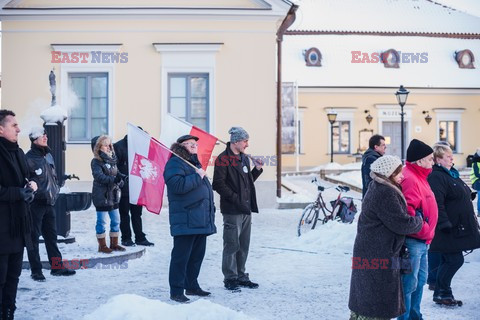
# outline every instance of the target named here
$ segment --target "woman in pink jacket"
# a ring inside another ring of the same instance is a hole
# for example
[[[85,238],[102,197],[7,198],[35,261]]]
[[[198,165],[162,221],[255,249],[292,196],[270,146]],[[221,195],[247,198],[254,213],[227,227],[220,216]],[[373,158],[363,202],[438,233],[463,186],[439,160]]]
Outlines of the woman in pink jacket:
[[[412,272],[402,276],[406,313],[399,317],[398,320],[417,319],[422,319],[422,315],[420,311],[420,306],[422,298],[423,287],[426,283],[428,269],[427,256],[428,246],[433,239],[438,218],[438,207],[433,193],[427,180],[428,175],[432,172],[433,160],[433,150],[430,146],[414,138],[407,149],[407,159],[404,171],[404,179],[402,182],[402,190],[406,200],[409,215],[414,216],[417,214],[423,215],[424,223],[420,232],[406,236],[405,245],[409,249],[412,266]]]

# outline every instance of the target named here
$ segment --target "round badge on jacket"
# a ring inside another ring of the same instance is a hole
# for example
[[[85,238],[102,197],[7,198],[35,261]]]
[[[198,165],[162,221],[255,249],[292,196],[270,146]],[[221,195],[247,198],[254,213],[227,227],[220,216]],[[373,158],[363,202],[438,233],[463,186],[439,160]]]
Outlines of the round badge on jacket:
[[[107,163],[106,165],[105,165],[107,169],[110,169],[111,167],[111,165]]]
[[[243,166],[243,169],[244,173],[248,173],[248,168],[245,166]]]
[[[43,171],[41,170],[43,169],[39,168],[35,170],[36,175],[41,175]]]

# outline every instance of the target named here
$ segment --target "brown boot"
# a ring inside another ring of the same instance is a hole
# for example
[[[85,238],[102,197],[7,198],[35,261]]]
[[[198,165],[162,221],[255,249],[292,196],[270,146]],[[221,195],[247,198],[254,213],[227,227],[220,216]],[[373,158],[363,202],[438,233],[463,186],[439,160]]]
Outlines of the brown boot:
[[[114,251],[126,251],[126,249],[118,244],[119,234],[119,232],[110,232],[110,242],[111,240],[110,249],[112,249]]]
[[[98,252],[107,253],[112,253],[112,251],[106,244],[106,234],[104,233],[102,234],[97,234],[97,241],[98,239],[99,247]]]

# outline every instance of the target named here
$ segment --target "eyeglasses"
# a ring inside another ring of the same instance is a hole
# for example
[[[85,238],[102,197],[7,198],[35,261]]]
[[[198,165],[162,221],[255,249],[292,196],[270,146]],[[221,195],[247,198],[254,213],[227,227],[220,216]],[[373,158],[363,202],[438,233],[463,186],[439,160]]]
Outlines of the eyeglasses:
[[[194,147],[198,147],[198,143],[190,142],[186,142],[182,143],[183,145],[188,146]]]

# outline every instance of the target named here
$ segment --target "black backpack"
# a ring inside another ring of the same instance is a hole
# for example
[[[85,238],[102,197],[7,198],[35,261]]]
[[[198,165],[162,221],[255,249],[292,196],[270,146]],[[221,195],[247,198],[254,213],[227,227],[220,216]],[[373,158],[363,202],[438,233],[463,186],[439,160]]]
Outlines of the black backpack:
[[[354,221],[355,215],[357,212],[357,208],[353,200],[353,198],[349,197],[343,197],[339,200],[340,202],[339,206],[341,206],[337,216],[340,217],[341,221],[344,223],[351,223]]]

